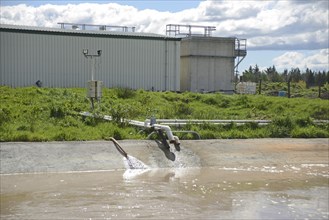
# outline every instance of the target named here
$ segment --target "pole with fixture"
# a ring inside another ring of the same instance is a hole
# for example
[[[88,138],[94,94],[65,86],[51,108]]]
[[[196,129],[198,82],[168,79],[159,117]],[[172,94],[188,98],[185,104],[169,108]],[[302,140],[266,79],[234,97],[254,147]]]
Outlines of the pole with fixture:
[[[88,53],[88,49],[83,49],[83,51],[82,51],[84,55],[87,59],[91,58],[91,79],[92,80],[88,81],[88,88],[87,95],[89,98],[91,102],[91,107],[93,111],[94,109],[94,103],[95,99],[99,104],[101,97],[102,93],[101,92],[102,81],[99,81],[95,80],[95,58],[100,57],[102,53],[102,50],[97,50],[97,54],[90,54]]]

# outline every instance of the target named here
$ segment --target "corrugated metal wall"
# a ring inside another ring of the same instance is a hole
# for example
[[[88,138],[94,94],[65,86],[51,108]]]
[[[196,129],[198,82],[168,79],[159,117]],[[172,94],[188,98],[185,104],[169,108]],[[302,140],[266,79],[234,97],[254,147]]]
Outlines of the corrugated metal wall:
[[[159,90],[165,90],[180,91],[180,42],[176,40],[132,38],[99,36],[66,35],[62,33],[36,33],[1,31],[0,34],[0,77],[1,85],[6,85],[14,87],[19,87],[35,85],[36,80],[41,80],[44,87],[85,87],[88,80],[91,80],[91,60],[84,57],[82,50],[85,48],[89,50],[89,54],[96,54],[96,50],[102,50],[102,56],[95,59],[96,69],[94,79],[103,81],[105,87],[126,87],[134,89]]]

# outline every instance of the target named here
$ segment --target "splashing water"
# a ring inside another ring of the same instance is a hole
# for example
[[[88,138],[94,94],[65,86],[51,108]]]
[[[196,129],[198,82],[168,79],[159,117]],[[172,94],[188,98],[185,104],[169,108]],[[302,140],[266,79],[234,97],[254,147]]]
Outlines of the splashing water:
[[[128,155],[127,158],[123,157],[125,167],[127,169],[123,175],[123,178],[127,180],[132,179],[137,176],[142,174],[150,170],[149,166],[148,166],[141,161],[134,157]]]
[[[149,169],[149,167],[141,161],[136,158],[132,156],[129,156],[128,154],[127,158],[123,158],[126,169]]]

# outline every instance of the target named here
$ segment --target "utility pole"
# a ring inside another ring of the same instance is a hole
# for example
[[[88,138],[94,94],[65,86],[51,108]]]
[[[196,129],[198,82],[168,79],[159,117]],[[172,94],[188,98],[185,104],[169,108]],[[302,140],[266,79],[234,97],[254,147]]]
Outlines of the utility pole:
[[[102,95],[101,91],[102,81],[93,80],[95,79],[95,58],[100,57],[102,53],[102,50],[98,50],[97,53],[98,54],[88,54],[88,49],[83,49],[83,51],[82,51],[84,55],[87,59],[91,58],[91,81],[88,81],[88,90],[87,94],[91,102],[91,107],[93,111],[94,109],[94,101],[100,102],[101,95]]]

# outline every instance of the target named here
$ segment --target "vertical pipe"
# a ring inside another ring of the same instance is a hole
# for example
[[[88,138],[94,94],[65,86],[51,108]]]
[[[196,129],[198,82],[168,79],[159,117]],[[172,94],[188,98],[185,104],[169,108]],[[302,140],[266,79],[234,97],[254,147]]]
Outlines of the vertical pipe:
[[[94,60],[92,55],[91,58],[91,80],[94,81],[95,67],[95,58]]]
[[[169,90],[168,89],[168,81],[167,83],[168,79],[168,66],[167,68],[168,64],[168,42],[165,38],[165,91]]]

